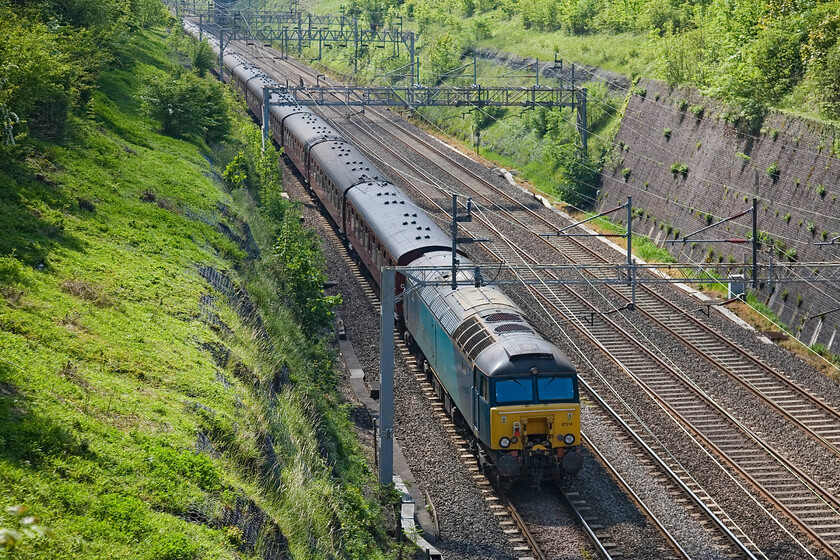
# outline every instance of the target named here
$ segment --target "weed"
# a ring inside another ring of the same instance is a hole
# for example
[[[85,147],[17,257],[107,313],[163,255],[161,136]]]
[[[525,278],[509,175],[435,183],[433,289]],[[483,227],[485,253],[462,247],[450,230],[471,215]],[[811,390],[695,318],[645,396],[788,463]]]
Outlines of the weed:
[[[684,179],[687,175],[689,170],[687,165],[683,163],[677,162],[671,163],[670,170],[674,177],[681,175]]]

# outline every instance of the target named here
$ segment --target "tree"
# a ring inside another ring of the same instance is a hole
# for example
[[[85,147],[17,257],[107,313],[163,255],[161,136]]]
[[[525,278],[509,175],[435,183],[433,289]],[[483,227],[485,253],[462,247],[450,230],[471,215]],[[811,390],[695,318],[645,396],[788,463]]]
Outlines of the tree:
[[[426,68],[427,80],[436,84],[441,82],[446,74],[457,68],[460,64],[461,49],[457,41],[449,32],[437,38],[433,45]]]
[[[307,230],[300,224],[300,211],[298,206],[289,205],[284,214],[275,250],[276,261],[275,273],[280,281],[280,295],[287,302],[293,314],[307,333],[318,334],[331,323],[333,316],[333,308],[341,302],[340,296],[324,296],[323,285],[326,280],[325,263],[318,241],[311,230]]]

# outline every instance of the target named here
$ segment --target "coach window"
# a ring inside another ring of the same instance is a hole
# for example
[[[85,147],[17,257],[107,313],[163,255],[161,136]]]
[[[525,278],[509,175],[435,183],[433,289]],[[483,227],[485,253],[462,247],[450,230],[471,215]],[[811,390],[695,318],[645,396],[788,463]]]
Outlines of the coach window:
[[[488,380],[483,374],[480,378],[480,395],[487,403],[490,400],[489,395],[489,387]]]

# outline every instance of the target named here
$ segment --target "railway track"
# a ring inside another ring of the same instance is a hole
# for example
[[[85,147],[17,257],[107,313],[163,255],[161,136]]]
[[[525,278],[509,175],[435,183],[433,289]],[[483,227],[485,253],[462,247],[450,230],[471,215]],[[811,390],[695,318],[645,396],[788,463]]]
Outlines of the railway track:
[[[840,526],[837,514],[839,505],[831,495],[795,466],[773,453],[770,447],[741,426],[737,420],[721,410],[716,411],[738,429],[723,429],[720,422],[710,422],[715,405],[699,394],[696,401],[689,397],[697,389],[690,380],[680,379],[679,371],[646,371],[641,364],[627,365],[631,358],[617,350],[609,351],[625,369],[641,373],[635,378],[650,396],[662,395],[661,406],[710,448],[731,467],[737,470],[803,530],[827,550],[835,554],[839,547],[835,528]],[[744,355],[736,347],[730,346],[730,355],[710,354],[709,349],[718,347],[719,339],[698,336],[703,329],[687,330],[682,323],[675,321],[674,308],[666,305],[652,292],[645,293],[644,308],[649,317],[719,368],[733,376],[755,393],[777,403],[782,414],[802,429],[806,429],[829,450],[836,454],[838,437],[836,421],[838,415],[834,409],[795,385],[772,369],[754,360],[749,368],[740,368]],[[497,251],[497,256],[508,263],[522,262],[521,251],[511,247]],[[576,258],[581,245],[577,249],[558,242],[565,255]],[[565,315],[574,323],[576,317],[594,316],[591,309]],[[623,341],[611,343],[609,333],[599,333],[606,346],[626,346]],[[526,224],[511,216],[511,222],[527,229]],[[549,232],[557,229],[541,218]],[[740,429],[746,436],[740,439],[733,435]],[[768,372],[774,373],[772,383],[767,382]],[[656,357],[648,355],[644,357],[650,364]],[[595,328],[594,319],[586,329],[590,331]],[[447,206],[435,203],[444,213]],[[425,179],[436,185],[434,177]],[[526,205],[516,204],[533,213]],[[473,190],[477,196],[488,196]],[[621,295],[620,287],[615,293]]]

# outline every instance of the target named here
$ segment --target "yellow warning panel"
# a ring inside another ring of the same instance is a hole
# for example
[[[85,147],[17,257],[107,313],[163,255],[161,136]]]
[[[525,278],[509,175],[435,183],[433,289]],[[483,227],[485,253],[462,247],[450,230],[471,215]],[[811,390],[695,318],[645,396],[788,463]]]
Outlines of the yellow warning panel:
[[[525,440],[542,445],[548,444],[553,448],[580,445],[580,403],[554,403],[552,404],[534,404],[506,406],[490,408],[491,446],[493,450],[522,450]],[[509,443],[505,447],[502,443]],[[570,434],[574,439],[569,438]]]

